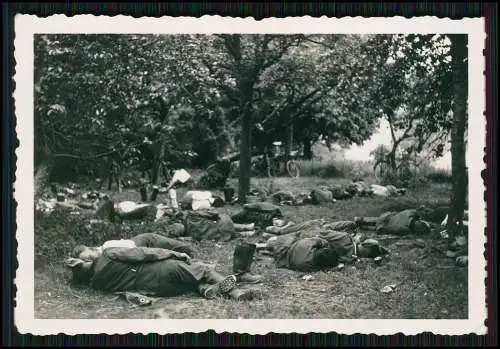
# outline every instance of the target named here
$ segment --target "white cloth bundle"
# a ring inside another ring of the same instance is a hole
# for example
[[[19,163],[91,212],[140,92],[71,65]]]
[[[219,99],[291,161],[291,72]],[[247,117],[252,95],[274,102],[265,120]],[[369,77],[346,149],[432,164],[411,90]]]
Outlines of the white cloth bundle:
[[[136,247],[135,242],[131,240],[125,239],[122,239],[118,240],[110,240],[105,242],[102,246],[102,250],[104,250],[108,248],[118,247],[123,248],[132,248]]]

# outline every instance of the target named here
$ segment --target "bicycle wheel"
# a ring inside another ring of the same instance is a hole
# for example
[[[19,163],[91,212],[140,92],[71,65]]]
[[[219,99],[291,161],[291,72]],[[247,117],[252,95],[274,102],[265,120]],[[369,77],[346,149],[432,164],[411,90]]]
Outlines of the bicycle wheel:
[[[409,165],[407,164],[400,164],[397,168],[397,178],[401,180],[408,180],[414,176],[412,171]]]
[[[420,176],[421,172],[420,174],[420,167],[418,163],[416,162],[412,164],[412,167],[410,167],[411,171],[413,176],[416,177]]]
[[[300,167],[298,163],[293,160],[289,160],[286,165],[287,170],[288,174],[292,177],[297,178],[300,176]]]
[[[386,163],[382,161],[377,161],[379,162],[376,162],[373,168],[374,174],[376,179],[380,181],[381,180],[383,179],[387,172],[387,165]]]

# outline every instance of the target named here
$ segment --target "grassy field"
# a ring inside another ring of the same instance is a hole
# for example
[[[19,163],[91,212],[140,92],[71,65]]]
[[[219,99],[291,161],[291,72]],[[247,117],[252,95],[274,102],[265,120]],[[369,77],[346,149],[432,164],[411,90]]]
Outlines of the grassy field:
[[[307,281],[303,279],[304,273],[275,268],[271,257],[257,254],[252,268],[253,272],[263,275],[264,279],[261,285],[262,299],[245,302],[224,299],[206,300],[194,294],[171,298],[159,298],[152,306],[136,308],[112,295],[69,286],[69,272],[62,267],[60,260],[51,260],[45,270],[35,274],[35,318],[106,318],[110,319],[139,318],[154,318],[157,311],[163,308],[163,315],[172,318],[329,318],[372,319],[376,318],[427,319],[463,319],[468,317],[468,305],[467,268],[454,266],[454,260],[445,257],[445,245],[435,233],[425,237],[419,237],[419,243],[415,244],[417,237],[409,236],[398,238],[383,236],[377,237],[392,253],[381,265],[376,265],[370,260],[363,260],[352,266],[347,266],[343,269],[312,273]],[[433,183],[409,191],[408,195],[397,198],[356,198],[321,206],[284,206],[285,217],[296,222],[318,218],[327,218],[333,220],[349,220],[356,216],[376,216],[387,210],[398,210],[419,205],[444,202],[449,199],[449,185]],[[196,259],[217,264],[217,270],[225,274],[231,272],[232,256],[237,240],[224,243],[203,242],[196,245]],[[252,187],[259,186],[274,190],[288,190],[296,193],[305,192],[318,185],[340,183],[345,179],[291,178],[278,178],[272,181],[267,179],[252,179]],[[138,192],[112,193],[115,199],[139,199]],[[395,291],[387,294],[380,292],[380,288],[391,284],[397,285]],[[222,211],[233,212],[239,209],[238,205],[223,207]],[[254,242],[264,241],[260,236],[247,239]],[[231,179],[231,184],[237,185],[236,179]]]

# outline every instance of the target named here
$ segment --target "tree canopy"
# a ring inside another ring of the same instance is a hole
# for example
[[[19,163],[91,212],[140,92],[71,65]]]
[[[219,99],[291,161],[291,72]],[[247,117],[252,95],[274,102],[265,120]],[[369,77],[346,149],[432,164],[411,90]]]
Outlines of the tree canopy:
[[[193,165],[205,166],[220,156],[239,149],[244,153],[239,165],[250,163],[247,154],[254,148],[262,150],[274,140],[288,141],[292,131],[294,143],[300,144],[310,151],[312,143],[322,138],[329,144],[360,145],[372,135],[382,117],[390,122],[395,149],[405,140],[410,139],[416,150],[432,149],[438,156],[451,126],[451,73],[447,39],[440,35],[285,35],[254,34],[250,35],[125,35],[48,34],[35,36],[35,112],[37,153],[42,151],[67,159],[80,159],[70,166],[98,167],[115,157],[125,164],[133,165],[138,162],[143,148],[160,144],[168,161],[186,164],[190,158]]]
[[[427,158],[438,157],[442,156],[448,140],[452,121],[451,107],[453,98],[451,61],[449,41],[445,35],[393,35],[379,38],[386,43],[378,53],[381,57],[380,62],[373,79],[372,92],[373,100],[380,109],[389,125],[392,141],[392,149],[390,153],[392,160],[392,165],[395,166],[394,159],[399,146],[404,145],[409,152],[423,155]]]

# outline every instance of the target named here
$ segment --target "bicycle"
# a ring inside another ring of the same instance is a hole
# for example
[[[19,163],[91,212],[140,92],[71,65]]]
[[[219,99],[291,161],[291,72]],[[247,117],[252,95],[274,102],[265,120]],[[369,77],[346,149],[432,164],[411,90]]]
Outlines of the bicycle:
[[[396,167],[395,172],[392,168],[391,161],[388,155],[384,158],[376,161],[373,167],[374,175],[377,180],[382,180],[391,173],[395,175],[399,178],[409,178],[417,175],[420,169],[420,165],[417,160],[401,157],[396,160]]]
[[[298,151],[292,151],[289,155],[289,160],[285,161],[286,160],[284,154],[275,156],[269,158],[269,162],[268,169],[269,167],[268,176],[270,177],[274,177],[278,176],[286,171],[289,176],[297,179],[300,175],[300,166],[296,160],[298,153]]]
[[[297,161],[293,160],[297,157],[297,152],[293,152],[289,155],[293,158],[285,162],[284,155],[270,156],[266,153],[252,159],[252,163],[251,170],[254,176],[276,177],[286,172],[290,177],[297,178],[300,176],[300,166]]]

